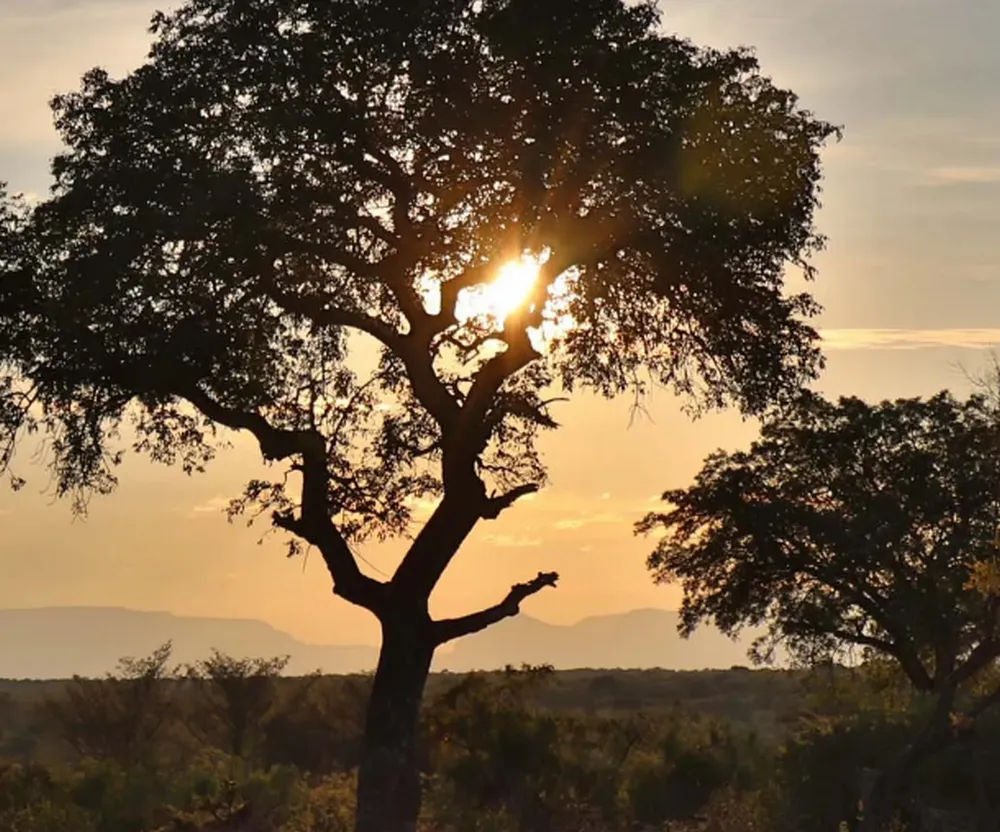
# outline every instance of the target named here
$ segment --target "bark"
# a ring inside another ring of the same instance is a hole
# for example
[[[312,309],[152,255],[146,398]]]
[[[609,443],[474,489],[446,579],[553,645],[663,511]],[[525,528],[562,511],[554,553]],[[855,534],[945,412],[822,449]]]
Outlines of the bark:
[[[547,587],[554,587],[559,579],[557,573],[539,573],[535,579],[513,586],[503,601],[493,607],[456,619],[431,621],[424,604],[404,603],[394,616],[383,614],[380,656],[369,701],[357,794],[356,832],[416,832],[421,805],[421,791],[418,740],[421,701],[435,648],[446,641],[479,631],[506,617],[516,615],[523,600]]]
[[[950,727],[950,718],[956,694],[956,690],[952,687],[940,693],[933,712],[921,732],[901,755],[878,776],[865,803],[862,817],[857,832],[880,832],[887,826],[896,810],[901,789],[905,786],[918,766],[934,754],[948,747],[955,739]]]
[[[357,793],[356,832],[415,832],[421,805],[421,786],[417,744],[421,701],[435,647],[429,628],[430,620],[408,617],[395,622],[383,623],[382,645],[368,707]]]

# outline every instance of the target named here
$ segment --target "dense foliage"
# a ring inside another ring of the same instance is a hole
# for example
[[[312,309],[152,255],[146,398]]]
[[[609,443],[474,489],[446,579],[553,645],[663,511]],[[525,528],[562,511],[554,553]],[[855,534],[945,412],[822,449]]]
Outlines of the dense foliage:
[[[991,397],[977,394],[961,402],[946,392],[928,399],[908,399],[871,404],[850,397],[832,403],[811,392],[767,420],[749,451],[713,453],[691,487],[666,492],[667,511],[647,515],[638,530],[663,532],[648,564],[660,581],[679,581],[683,587],[682,621],[686,631],[709,619],[730,634],[749,624],[768,624],[769,635],[761,639],[758,653],[780,644],[807,663],[853,656],[888,663],[932,703],[905,753],[888,765],[872,801],[886,808],[921,759],[954,743],[1000,700],[996,670],[1000,654],[1000,597],[994,580],[1000,556],[1000,411]]]
[[[421,756],[427,793],[420,829],[424,832],[612,832],[675,829],[732,832],[835,832],[842,821],[854,826],[861,770],[880,765],[903,745],[923,705],[906,681],[886,664],[851,669],[836,667],[806,671],[635,671],[555,673],[543,668],[433,678],[422,715]],[[227,671],[213,677],[167,666],[168,648],[147,659],[128,662],[109,680],[0,683],[0,818],[0,828],[29,832],[168,832],[249,829],[274,832],[341,832],[353,824],[353,795],[369,676],[278,678],[281,660],[239,660],[217,654],[205,660]],[[1000,725],[992,721],[951,753],[931,760],[918,771],[905,812],[991,811],[992,795],[1000,793]],[[231,702],[253,702],[249,709],[258,714],[259,742],[232,754],[232,710],[219,709],[227,690]],[[144,755],[117,759],[114,742],[81,750],[78,736],[125,736],[141,732]],[[164,713],[152,733],[136,715]]]

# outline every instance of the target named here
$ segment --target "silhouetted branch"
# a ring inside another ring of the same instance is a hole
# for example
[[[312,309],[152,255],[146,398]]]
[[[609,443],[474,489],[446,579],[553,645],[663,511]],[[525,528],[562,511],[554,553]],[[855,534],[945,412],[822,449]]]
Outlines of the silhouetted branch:
[[[520,603],[528,597],[537,593],[546,587],[555,587],[559,577],[557,572],[540,573],[532,581],[513,585],[507,596],[498,604],[485,610],[462,617],[434,622],[432,631],[435,643],[439,645],[451,640],[480,631],[508,617],[518,615]]]
[[[519,486],[504,494],[490,497],[482,513],[483,519],[496,519],[502,512],[508,508],[519,499],[525,496],[536,493],[540,490],[540,485],[536,483],[532,483]]]
[[[223,405],[194,385],[183,389],[182,395],[211,420],[235,430],[247,430],[255,436],[266,460],[284,460],[297,455],[301,457],[302,495],[300,517],[277,513],[272,520],[276,526],[299,536],[318,548],[333,579],[335,594],[374,612],[379,606],[383,584],[363,574],[346,541],[329,516],[328,499],[329,474],[326,457],[326,441],[315,431],[292,431],[275,428],[259,413],[240,410]]]

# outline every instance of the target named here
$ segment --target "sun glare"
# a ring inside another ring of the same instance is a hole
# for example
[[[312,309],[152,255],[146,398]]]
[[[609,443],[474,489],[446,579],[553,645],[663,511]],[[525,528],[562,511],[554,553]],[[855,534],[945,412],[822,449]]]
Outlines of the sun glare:
[[[501,322],[524,303],[538,279],[540,264],[534,257],[525,256],[520,259],[509,262],[500,267],[496,276],[489,284],[462,293],[456,311],[460,321],[480,317],[489,317]]]

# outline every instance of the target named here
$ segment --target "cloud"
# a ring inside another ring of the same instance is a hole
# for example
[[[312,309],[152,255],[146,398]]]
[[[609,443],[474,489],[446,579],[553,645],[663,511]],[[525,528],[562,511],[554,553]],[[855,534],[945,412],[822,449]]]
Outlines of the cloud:
[[[232,499],[222,495],[218,495],[208,500],[195,506],[191,510],[191,517],[200,517],[207,514],[216,514],[220,513],[226,509]]]
[[[1000,166],[954,166],[934,168],[927,173],[924,184],[932,186],[944,186],[974,184],[1000,184]]]
[[[1000,329],[955,328],[951,329],[825,329],[820,332],[824,349],[832,351],[867,349],[905,350],[937,348],[957,348],[983,350],[1000,345]]]
[[[499,535],[488,535],[485,539],[486,542],[498,548],[530,548],[542,546],[542,540],[538,539],[501,534]]]
[[[588,525],[601,524],[615,524],[625,522],[624,518],[618,514],[605,512],[589,515],[584,515],[577,517],[560,520],[554,524],[554,528],[558,530],[574,530]]]

